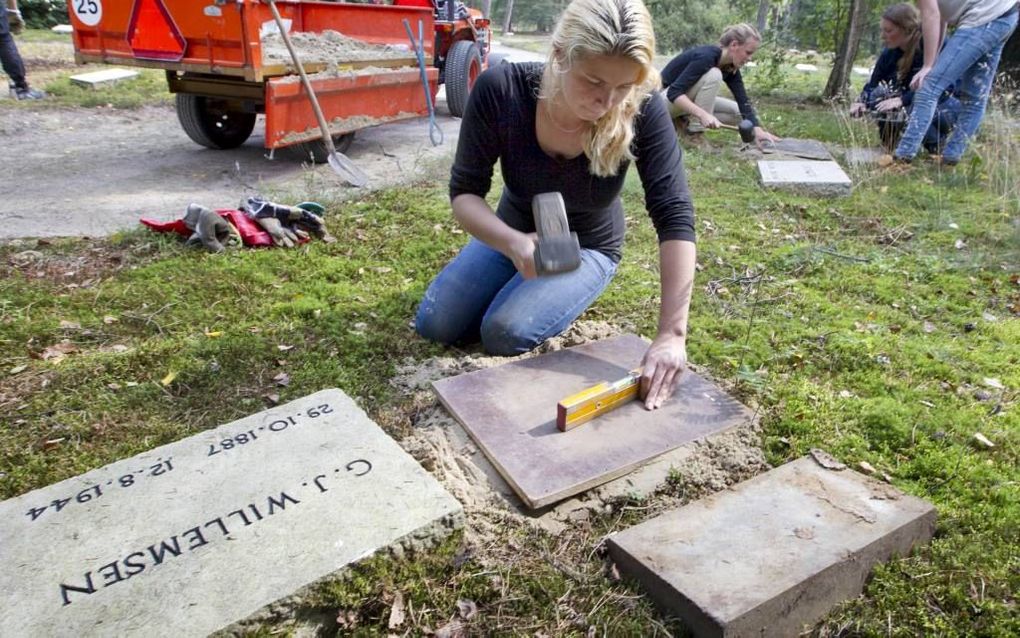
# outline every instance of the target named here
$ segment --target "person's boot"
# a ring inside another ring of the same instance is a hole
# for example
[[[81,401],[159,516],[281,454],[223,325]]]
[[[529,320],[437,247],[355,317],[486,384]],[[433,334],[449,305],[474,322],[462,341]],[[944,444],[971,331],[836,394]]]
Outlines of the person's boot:
[[[26,85],[23,87],[19,87],[13,86],[10,88],[11,96],[20,101],[23,100],[37,100],[45,98],[46,94],[42,90],[33,89]]]

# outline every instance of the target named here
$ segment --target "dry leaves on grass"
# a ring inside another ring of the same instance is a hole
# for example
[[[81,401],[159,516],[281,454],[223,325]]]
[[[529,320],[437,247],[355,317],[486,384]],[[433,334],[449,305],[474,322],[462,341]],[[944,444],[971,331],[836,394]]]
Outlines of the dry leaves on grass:
[[[49,361],[55,364],[59,363],[69,355],[79,351],[78,346],[66,340],[50,346],[46,348],[39,354],[39,358],[45,361]]]

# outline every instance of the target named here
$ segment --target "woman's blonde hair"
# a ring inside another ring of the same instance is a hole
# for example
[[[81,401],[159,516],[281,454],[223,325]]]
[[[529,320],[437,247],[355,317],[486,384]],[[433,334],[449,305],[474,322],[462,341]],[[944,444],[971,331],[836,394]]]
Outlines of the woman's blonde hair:
[[[623,161],[635,159],[630,147],[634,134],[634,120],[643,101],[660,87],[659,73],[652,64],[655,50],[655,41],[650,14],[641,0],[572,0],[565,9],[553,33],[551,52],[542,77],[540,97],[551,100],[562,88],[562,77],[578,59],[597,55],[620,56],[638,63],[642,67],[636,82],[626,98],[599,119],[585,136],[584,151],[590,162],[592,174],[601,177],[616,175]]]
[[[902,48],[903,52],[897,66],[898,78],[901,83],[905,83],[911,69],[922,35],[920,15],[918,10],[913,4],[905,3],[899,3],[886,8],[881,17],[901,29],[908,39]]]
[[[719,39],[719,44],[724,48],[728,47],[731,43],[735,42],[739,45],[743,45],[750,40],[755,40],[761,43],[761,36],[755,27],[747,23],[742,23],[728,26],[724,29]]]

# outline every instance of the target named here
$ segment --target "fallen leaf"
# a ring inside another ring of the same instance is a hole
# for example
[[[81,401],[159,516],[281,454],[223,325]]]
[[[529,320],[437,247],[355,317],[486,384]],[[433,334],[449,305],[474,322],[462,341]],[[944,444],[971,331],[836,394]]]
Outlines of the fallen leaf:
[[[983,447],[990,449],[995,447],[995,444],[986,437],[986,436],[979,432],[975,432],[973,436],[973,440]]]
[[[43,444],[43,450],[49,450],[54,448],[58,445],[65,440],[62,436],[61,438],[46,440]]]
[[[119,321],[117,317],[111,315],[107,315],[103,317],[103,323],[107,325],[110,325]]]
[[[817,448],[810,449],[810,454],[815,461],[821,466],[827,469],[838,471],[844,470],[847,466],[833,457],[825,451]]]
[[[952,229],[956,230],[959,229],[959,225],[958,224],[954,222],[950,222],[948,225],[949,228]]]
[[[957,239],[954,243],[954,247],[958,250],[962,250],[966,247],[966,243],[961,239]]]
[[[42,360],[49,360],[54,363],[58,363],[65,358],[67,355],[78,351],[77,346],[67,341],[64,341],[45,348],[40,357]]]
[[[26,365],[19,365],[21,366],[16,366],[10,369],[9,372],[10,375],[15,375],[21,373],[29,367]]]
[[[113,382],[106,384],[107,388],[113,391],[115,391],[121,389],[121,388],[120,384]]]
[[[406,616],[404,598],[402,593],[398,591],[395,595],[393,603],[391,607],[388,623],[388,628],[391,630],[399,628],[404,622]]]
[[[984,378],[983,383],[987,386],[996,389],[1004,389],[1004,386],[998,378]]]
[[[877,471],[871,464],[866,461],[860,461],[858,464],[858,468],[865,473],[869,475],[873,475],[877,473]]]
[[[982,313],[982,317],[985,321],[990,322],[994,322],[998,321],[998,317],[986,311]]]
[[[853,396],[851,392],[847,390],[844,389],[839,392],[839,397],[844,399],[849,398]]]
[[[169,371],[166,375],[161,381],[162,386],[169,386],[173,382],[176,377],[178,373],[175,371]]]
[[[272,405],[278,405],[280,398],[279,394],[274,393],[270,393],[265,395],[264,396],[268,402]]]
[[[80,323],[67,320],[61,320],[59,323],[59,327],[63,329],[80,329],[81,327]]]
[[[477,605],[474,601],[467,599],[459,599],[456,604],[460,615],[464,620],[469,620],[478,613]]]
[[[460,621],[454,620],[436,630],[434,634],[435,638],[461,638],[467,635]]]
[[[284,372],[282,372],[273,377],[273,381],[278,385],[282,387],[288,386],[290,382],[290,378],[288,374]]]
[[[292,345],[279,344],[276,348],[280,351],[288,351],[294,348],[294,346]]]
[[[111,348],[109,349],[117,353],[121,353],[126,352],[131,349],[127,345],[121,344],[115,344],[109,347]]]
[[[223,331],[205,331],[204,335],[210,338],[217,338],[223,335]]]
[[[136,387],[140,384],[137,382],[132,381],[130,382],[126,382],[126,387]]]

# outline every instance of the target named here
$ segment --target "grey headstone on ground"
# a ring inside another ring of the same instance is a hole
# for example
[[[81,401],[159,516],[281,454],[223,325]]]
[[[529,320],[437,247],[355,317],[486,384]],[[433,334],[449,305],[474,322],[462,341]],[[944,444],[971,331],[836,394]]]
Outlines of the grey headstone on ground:
[[[895,555],[907,555],[916,544],[929,542],[936,524],[933,505],[850,470],[835,471],[821,467],[810,457],[804,457],[719,493],[659,516],[609,537],[610,554],[623,572],[637,579],[659,605],[681,617],[697,636],[726,637],[753,636],[757,638],[797,636],[838,604],[860,594],[872,566]]]
[[[849,177],[835,161],[791,160],[787,161],[759,160],[758,165],[763,185],[768,188],[775,188],[794,191],[810,195],[842,196],[851,194],[852,183]]]
[[[431,543],[461,523],[462,507],[345,394],[335,389],[320,392],[0,503],[0,634],[14,636],[99,635],[203,636],[255,614],[267,606],[305,593],[306,587],[383,548],[407,548]]]
[[[766,154],[776,154],[799,158],[815,160],[833,160],[832,155],[823,143],[817,140],[811,139],[784,138],[776,142],[764,144],[761,151]],[[772,161],[779,158],[771,157]]]
[[[70,81],[75,84],[88,88],[97,88],[103,85],[114,84],[120,81],[134,78],[140,75],[138,71],[116,68],[112,68],[70,76]]]

